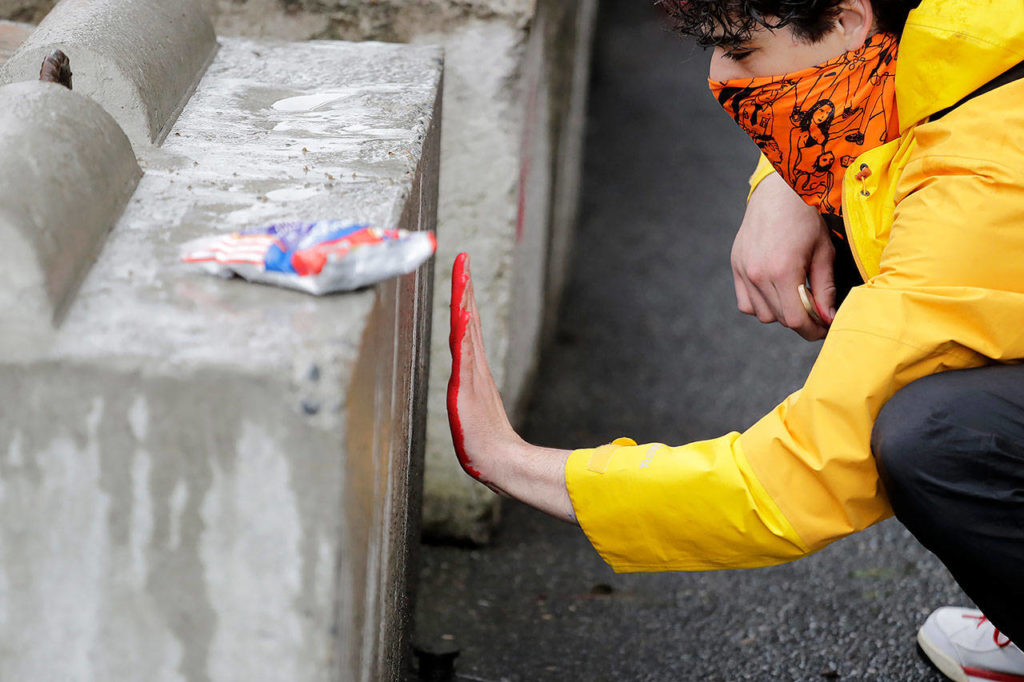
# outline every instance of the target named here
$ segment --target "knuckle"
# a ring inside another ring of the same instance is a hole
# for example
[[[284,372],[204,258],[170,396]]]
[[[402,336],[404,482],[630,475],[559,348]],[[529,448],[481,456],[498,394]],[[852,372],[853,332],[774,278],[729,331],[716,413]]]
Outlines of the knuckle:
[[[747,279],[756,285],[760,285],[766,281],[767,277],[765,270],[759,264],[748,264],[746,271]]]
[[[797,263],[788,258],[784,259],[781,259],[773,263],[769,269],[769,275],[776,281],[783,279],[790,273],[795,271],[800,267]]]

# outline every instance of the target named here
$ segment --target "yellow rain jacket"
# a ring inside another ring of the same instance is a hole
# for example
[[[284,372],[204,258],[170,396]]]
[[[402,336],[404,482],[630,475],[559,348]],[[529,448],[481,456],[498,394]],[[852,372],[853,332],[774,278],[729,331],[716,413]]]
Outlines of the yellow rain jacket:
[[[573,451],[566,466],[566,482],[579,522],[597,551],[618,572],[764,567],[802,557],[891,515],[870,448],[871,428],[882,406],[900,387],[934,372],[1024,359],[1024,79],[968,100],[937,121],[927,117],[952,105],[1024,59],[1024,14],[1020,0],[926,0],[910,14],[901,42],[896,77],[901,138],[858,157],[851,169],[866,163],[873,173],[861,183],[849,172],[844,183],[844,209],[849,238],[867,284],[854,288],[840,309],[805,385],[745,432],[676,447],[659,444],[637,445],[625,438],[603,447]]]

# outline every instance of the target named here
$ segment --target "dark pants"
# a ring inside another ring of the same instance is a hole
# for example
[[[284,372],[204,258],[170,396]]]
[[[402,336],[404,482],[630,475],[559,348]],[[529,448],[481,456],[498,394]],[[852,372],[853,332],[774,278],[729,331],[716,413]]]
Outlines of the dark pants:
[[[1024,646],[1024,364],[948,372],[923,378],[900,390],[882,410],[873,430],[872,445],[882,478],[897,518],[946,565],[962,588],[998,628],[1013,641]]]

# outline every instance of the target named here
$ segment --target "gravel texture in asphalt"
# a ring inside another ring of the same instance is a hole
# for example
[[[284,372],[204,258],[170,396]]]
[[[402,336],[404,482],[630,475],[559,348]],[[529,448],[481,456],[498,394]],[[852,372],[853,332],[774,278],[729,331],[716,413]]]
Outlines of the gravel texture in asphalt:
[[[644,441],[680,443],[744,429],[801,384],[819,348],[777,325],[766,326],[736,311],[729,261],[731,242],[742,216],[747,178],[756,160],[756,148],[716,105],[706,88],[707,54],[670,30],[659,11],[644,0],[603,0],[599,23],[588,126],[582,220],[556,342],[544,353],[524,434],[531,443],[567,448],[597,445],[623,434]],[[603,563],[577,528],[508,502],[496,543],[486,548],[423,547],[415,638],[421,647],[458,650],[457,679],[484,681],[713,681],[866,680],[939,682],[943,678],[918,658],[915,631],[931,609],[944,604],[969,604],[940,563],[892,520],[791,565],[750,571],[616,575]]]

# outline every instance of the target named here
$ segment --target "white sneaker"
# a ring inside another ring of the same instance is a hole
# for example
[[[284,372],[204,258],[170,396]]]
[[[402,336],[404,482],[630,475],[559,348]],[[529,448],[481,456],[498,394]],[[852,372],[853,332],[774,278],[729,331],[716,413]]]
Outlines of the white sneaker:
[[[918,641],[923,651],[942,673],[956,682],[1024,682],[1024,653],[1005,636],[996,629],[980,611],[954,607],[943,607],[932,613],[918,632]]]

